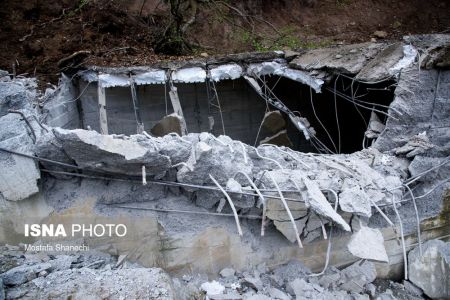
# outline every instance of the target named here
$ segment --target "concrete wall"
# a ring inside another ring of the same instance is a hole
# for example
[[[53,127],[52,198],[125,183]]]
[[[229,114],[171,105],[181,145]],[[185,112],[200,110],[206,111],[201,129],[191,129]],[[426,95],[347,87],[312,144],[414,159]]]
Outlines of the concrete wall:
[[[74,100],[77,96],[76,88],[68,77],[63,76],[60,83],[59,88],[55,96],[48,102],[44,104],[43,111],[46,116],[46,124],[53,127],[59,127],[67,129],[72,129],[79,128],[82,126],[80,122],[80,116],[78,108],[78,102]]]
[[[246,143],[253,144],[260,124],[265,113],[266,103],[242,80],[228,80],[215,84],[219,95],[226,132],[231,138],[240,140]],[[211,133],[218,135],[223,134],[220,116],[217,109],[209,108],[205,82],[195,84],[176,84],[182,108],[187,124],[188,132],[196,132],[209,131],[209,125],[208,116],[213,116],[215,124]],[[106,88],[106,106],[108,118],[108,127],[109,133],[122,134],[136,134],[136,124],[131,95],[130,87]],[[137,93],[140,104],[140,111],[144,126],[148,132],[151,128],[166,115],[166,106],[164,85],[148,85],[146,86],[138,86]],[[97,85],[92,82],[81,98],[84,128],[90,127],[95,130],[99,131],[97,95]],[[167,100],[168,114],[174,112],[169,97],[167,93]],[[84,89],[86,82],[81,82],[80,90]]]

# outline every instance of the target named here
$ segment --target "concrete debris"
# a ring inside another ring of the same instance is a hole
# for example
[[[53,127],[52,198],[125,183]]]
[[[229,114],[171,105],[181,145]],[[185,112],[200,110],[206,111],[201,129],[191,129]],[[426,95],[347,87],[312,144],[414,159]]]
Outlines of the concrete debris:
[[[13,299],[24,296],[30,299],[48,299],[52,298],[65,299],[71,298],[76,299],[124,299],[128,298],[137,299],[174,299],[174,292],[171,285],[171,278],[160,269],[154,268],[144,268],[130,264],[118,270],[113,268],[116,263],[114,259],[107,255],[94,252],[86,252],[81,255],[79,254],[48,256],[42,252],[34,254],[27,254],[24,261],[21,250],[10,251],[3,248],[2,252],[10,265],[19,264],[0,275],[5,285],[6,299]],[[0,300],[2,298],[3,285],[0,281]],[[103,264],[97,264],[100,260]]]
[[[39,190],[37,183],[40,178],[40,172],[36,162],[31,159],[7,153],[2,151],[0,154],[0,185],[0,192],[7,200],[14,201],[22,200],[40,191]],[[0,118],[0,147],[6,149],[16,151],[30,155],[33,155],[34,141],[29,133],[30,129],[19,114],[9,114]]]
[[[202,290],[207,293],[205,294],[208,296],[223,294],[225,287],[218,282],[214,280],[210,282],[206,282],[201,285],[201,290]]]
[[[8,286],[13,286],[20,285],[29,281],[35,279],[40,272],[48,270],[52,268],[52,265],[49,263],[39,263],[41,264],[29,265],[31,266],[24,265],[13,268],[1,275],[4,284]]]
[[[76,162],[78,166],[84,168],[92,170],[95,169],[107,172],[114,173],[133,175],[137,176],[141,175],[141,168],[144,164],[146,168],[147,175],[162,178],[171,166],[170,158],[164,155],[159,154],[158,149],[153,145],[142,145],[139,141],[145,142],[145,139],[137,140],[143,136],[124,137],[115,135],[103,135],[93,131],[88,131],[79,129],[73,130],[68,130],[56,128],[53,131],[60,142],[65,152],[72,159]]]
[[[384,239],[381,233],[378,229],[374,229],[364,226],[362,226],[359,231],[353,234],[351,239],[347,246],[349,251],[355,256],[360,258],[384,262],[390,262],[384,245]]]
[[[181,121],[181,117],[175,113],[169,115],[164,117],[162,120],[152,127],[151,132],[154,136],[161,137],[166,135],[170,133],[176,133],[179,135],[183,135]]]
[[[311,71],[309,70],[325,69],[338,70],[348,74],[356,74],[374,57],[383,49],[383,44],[371,43],[365,43],[363,44],[347,45],[331,48],[313,49],[303,54],[291,61],[289,65],[293,68]],[[339,54],[339,58],[335,57]]]
[[[364,286],[368,284],[373,282],[376,278],[377,274],[374,263],[367,261],[360,261],[342,270],[341,275],[340,283],[339,287],[344,290],[349,291],[347,292],[362,293],[364,290]]]
[[[339,195],[339,202],[340,208],[344,211],[354,213],[362,216],[369,217],[372,215],[371,208],[371,204],[369,198],[367,194],[354,180],[345,178],[343,186],[342,191]]]
[[[37,84],[35,79],[25,78],[17,78],[17,79],[9,81],[0,80],[0,117],[5,116],[8,112],[9,109],[20,110],[31,110],[32,103],[36,100],[37,95],[36,90]]]
[[[450,298],[450,242],[446,243],[440,240],[433,240],[425,242],[422,246],[423,248],[423,255],[420,255],[418,246],[408,254],[408,266],[409,280],[418,287],[429,297],[433,299],[446,299]]]
[[[367,131],[365,132],[365,136],[370,139],[374,139],[378,137],[380,133],[382,133],[385,127],[385,126],[381,121],[376,113],[372,111]]]
[[[291,299],[287,294],[276,288],[270,288],[268,292],[271,299],[285,300],[289,300]]]
[[[407,158],[411,158],[417,155],[425,153],[428,150],[434,147],[434,146],[430,141],[425,131],[423,132],[418,134],[412,137],[404,146],[396,148],[395,150],[395,154],[398,155],[405,154]]]

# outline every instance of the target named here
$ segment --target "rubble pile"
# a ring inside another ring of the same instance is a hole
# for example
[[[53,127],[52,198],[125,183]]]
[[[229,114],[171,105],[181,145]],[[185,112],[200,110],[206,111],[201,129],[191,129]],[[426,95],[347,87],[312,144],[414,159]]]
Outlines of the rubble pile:
[[[174,299],[174,292],[171,279],[163,270],[156,268],[144,268],[138,265],[116,259],[107,254],[96,252],[65,255],[61,254],[54,255],[41,252],[30,252],[16,246],[1,246],[0,263],[0,299],[168,299]]]

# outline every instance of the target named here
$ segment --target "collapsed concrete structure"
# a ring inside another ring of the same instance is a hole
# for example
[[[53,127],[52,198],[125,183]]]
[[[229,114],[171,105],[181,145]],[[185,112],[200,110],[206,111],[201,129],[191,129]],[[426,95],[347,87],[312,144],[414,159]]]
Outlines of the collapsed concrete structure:
[[[379,277],[408,276],[407,251],[415,245],[434,238],[447,238],[450,231],[448,181],[450,177],[450,77],[448,57],[449,35],[406,36],[403,43],[350,45],[295,53],[285,52],[245,54],[135,68],[87,68],[71,78],[64,76],[59,86],[39,96],[33,79],[1,77],[0,86],[0,215],[0,243],[24,243],[24,224],[122,223],[128,226],[127,236],[100,238],[81,236],[69,237],[114,255],[127,254],[127,258],[148,266],[161,267],[174,273],[201,272],[216,274],[226,266],[242,269],[264,263],[272,267],[296,257],[314,271],[330,265],[344,266],[359,259],[375,260]],[[26,242],[40,244],[54,243],[55,238],[27,238]]]

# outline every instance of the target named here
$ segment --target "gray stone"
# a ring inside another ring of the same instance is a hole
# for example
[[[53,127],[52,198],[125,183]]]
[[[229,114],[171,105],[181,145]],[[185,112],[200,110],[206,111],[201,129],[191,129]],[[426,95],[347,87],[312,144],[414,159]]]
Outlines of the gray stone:
[[[166,116],[160,121],[156,124],[155,124],[151,130],[151,133],[156,136],[161,137],[166,135],[170,133],[177,133],[178,135],[182,135],[181,122],[181,117],[179,116],[175,113]]]
[[[7,200],[16,201],[24,199],[38,192],[37,182],[40,177],[40,173],[37,164],[34,160],[0,151],[0,192]],[[29,129],[20,115],[14,114],[8,114],[0,119],[0,147],[21,153],[32,155],[34,147],[32,138],[29,133]]]
[[[413,295],[418,296],[422,296],[423,294],[423,290],[418,287],[411,282],[407,280],[404,280],[403,283],[403,285],[406,291],[407,291]]]
[[[384,49],[378,53],[378,55],[363,68],[360,71],[355,78],[364,81],[377,81],[385,79],[390,77],[391,75],[389,70],[397,63],[403,58],[403,43],[394,43]]]
[[[25,78],[27,79],[18,79],[10,81],[0,81],[0,117],[1,117],[7,114],[9,109],[21,110],[22,109],[29,109],[36,95],[36,82],[32,79]]]
[[[50,260],[49,262],[51,265],[52,266],[51,270],[54,271],[60,271],[70,269],[73,262],[75,262],[77,257],[72,255],[71,256],[67,255],[58,255],[55,260]]]
[[[52,265],[49,263],[39,263],[41,264],[29,265],[22,265],[11,269],[1,275],[1,277],[5,285],[13,286],[22,284],[32,280],[38,276],[36,275],[45,270],[48,270],[52,268]]]
[[[377,229],[373,229],[369,227],[362,226],[359,231],[353,234],[351,239],[347,246],[348,250],[355,256],[364,259],[374,260],[388,263],[389,259],[384,246],[384,239],[382,233]]]
[[[371,205],[367,195],[363,189],[359,185],[350,186],[346,185],[346,180],[344,180],[344,184],[342,192],[339,195],[339,205],[342,210],[346,212],[354,213],[362,216],[369,217],[371,216]]]
[[[290,242],[295,243],[297,240],[297,238],[291,221],[276,221],[275,219],[274,224],[278,231],[280,231]],[[301,234],[304,228],[308,218],[305,217],[295,221],[298,231]]]
[[[448,299],[450,296],[450,244],[439,240],[433,240],[425,242],[422,246],[423,248],[423,254],[421,257],[418,246],[408,254],[408,268],[409,280],[414,284],[423,290],[424,293],[431,298],[436,299]]]
[[[314,288],[314,286],[313,285],[308,283],[303,279],[296,278],[296,279],[288,283],[288,291],[294,295],[295,295],[297,299],[308,298],[313,298],[316,296],[317,292]]]
[[[210,174],[222,185],[226,184],[229,178],[233,178],[237,171],[241,171],[247,174],[252,178],[252,162],[249,158],[246,164],[241,151],[237,149],[232,152],[228,146],[224,146],[219,142],[213,139],[207,134],[205,134],[204,141],[199,142],[195,145],[187,162],[190,167],[183,166],[177,173],[177,181],[182,182],[200,184],[213,184],[208,175]]]
[[[396,298],[393,294],[392,290],[388,289],[385,292],[379,295],[374,299],[379,300],[396,300],[399,298]]]
[[[340,274],[338,273],[330,273],[332,274],[328,274],[321,276],[318,282],[323,288],[328,289],[331,287],[332,288],[336,286],[340,278]]]
[[[272,299],[286,300],[290,300],[290,297],[280,290],[275,288],[270,288],[269,291],[268,291],[271,298]]]
[[[295,280],[296,278],[300,278],[305,276],[306,275],[311,273],[310,269],[307,268],[301,261],[297,260],[290,260],[288,263],[275,268],[273,272],[275,277],[281,278],[279,279],[288,282]]]
[[[360,261],[355,263],[341,271],[340,289],[353,293],[363,293],[365,284],[372,283],[376,279],[377,275],[376,271],[375,266],[372,262],[368,261]]]
[[[142,171],[142,166],[146,166],[146,175],[161,178],[167,171],[171,164],[170,158],[164,155],[159,154],[158,150],[154,147],[145,147],[136,141],[136,135],[128,138],[112,135],[103,135],[96,132],[79,129],[73,130],[66,130],[55,127],[54,132],[61,144],[65,152],[76,162],[78,166],[89,169],[94,169],[108,172],[140,176]]]
[[[225,278],[233,277],[235,274],[235,270],[231,268],[225,268],[220,271],[220,276],[224,277]]]
[[[247,276],[243,278],[241,284],[243,286],[247,286],[255,290],[256,291],[261,291],[263,288],[263,283],[260,278],[256,277],[253,277]]]

